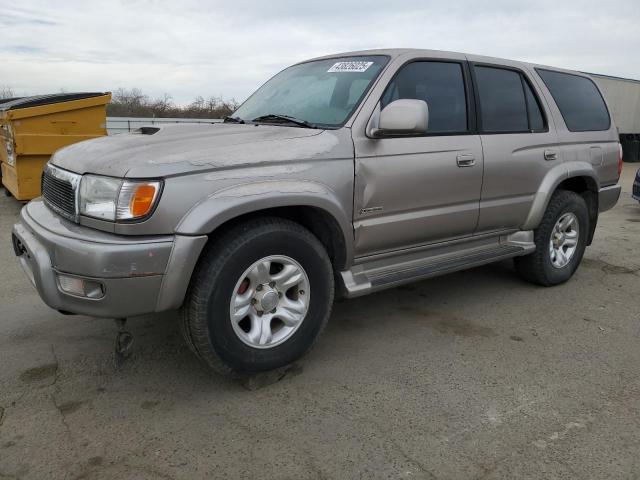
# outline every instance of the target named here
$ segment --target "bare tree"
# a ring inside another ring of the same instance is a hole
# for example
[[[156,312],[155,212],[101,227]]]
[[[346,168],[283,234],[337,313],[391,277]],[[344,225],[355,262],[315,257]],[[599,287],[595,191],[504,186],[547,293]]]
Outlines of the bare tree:
[[[171,95],[166,93],[160,98],[152,99],[146,95],[138,88],[128,89],[118,88],[112,95],[112,101],[107,107],[108,116],[156,117],[199,118],[222,118],[232,113],[238,107],[238,102],[234,99],[227,101],[220,96],[211,96],[206,99],[202,96],[198,96],[187,106],[178,106],[174,104]]]
[[[3,86],[1,87],[0,88],[0,99],[4,99],[13,98],[16,96],[14,91],[11,87],[7,86]]]
[[[154,116],[163,117],[167,117],[169,112],[173,109],[172,97],[168,93],[164,93],[163,97],[152,101],[151,107],[154,112]]]

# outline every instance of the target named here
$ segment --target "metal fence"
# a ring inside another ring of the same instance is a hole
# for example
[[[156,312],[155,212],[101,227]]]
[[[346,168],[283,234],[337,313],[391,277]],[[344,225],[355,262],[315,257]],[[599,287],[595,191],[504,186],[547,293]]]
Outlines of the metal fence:
[[[113,135],[121,133],[126,133],[144,126],[154,126],[166,124],[183,123],[217,123],[222,122],[222,119],[209,119],[165,118],[147,118],[125,117],[107,117],[107,122],[106,127],[109,135]]]

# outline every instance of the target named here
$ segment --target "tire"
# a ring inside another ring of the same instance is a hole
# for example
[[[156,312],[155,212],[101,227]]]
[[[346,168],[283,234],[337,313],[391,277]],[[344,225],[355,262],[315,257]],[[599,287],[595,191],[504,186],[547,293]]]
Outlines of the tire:
[[[182,331],[188,345],[208,367],[222,374],[250,374],[283,367],[297,360],[310,350],[324,328],[330,315],[334,297],[333,270],[327,253],[320,241],[309,231],[295,222],[275,217],[253,220],[236,225],[208,245],[193,274],[182,311]],[[291,269],[300,268],[300,283],[291,288],[272,282],[264,282],[253,274],[267,261],[271,266],[267,273],[262,269],[260,275],[269,275],[279,267]],[[278,313],[286,301],[304,305],[304,313],[296,313],[301,320],[292,327],[281,320]],[[232,314],[236,311],[230,302],[250,294],[252,304],[248,307],[250,314],[240,321],[232,322]],[[278,304],[271,312],[261,311],[268,299]],[[253,335],[254,327],[260,332],[269,330],[273,335]],[[296,299],[289,298],[293,289]],[[283,338],[277,342],[278,334]]]
[[[549,203],[539,226],[534,232],[534,241],[537,249],[531,254],[513,259],[518,273],[522,278],[532,283],[544,286],[554,286],[565,282],[570,279],[580,264],[586,247],[589,228],[589,222],[588,209],[584,198],[572,191],[559,190],[554,193]],[[556,226],[561,219],[566,222],[572,219],[573,214],[573,224],[577,223],[577,243],[567,263],[560,267],[562,261],[558,259],[557,254],[552,252],[552,235]]]

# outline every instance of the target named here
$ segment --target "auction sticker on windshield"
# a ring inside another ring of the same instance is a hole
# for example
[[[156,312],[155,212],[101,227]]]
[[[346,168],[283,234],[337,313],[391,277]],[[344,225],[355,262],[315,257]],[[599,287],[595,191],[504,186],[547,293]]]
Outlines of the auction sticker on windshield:
[[[335,63],[326,73],[347,72],[353,72],[355,73],[364,72],[375,62],[367,61],[346,61]]]

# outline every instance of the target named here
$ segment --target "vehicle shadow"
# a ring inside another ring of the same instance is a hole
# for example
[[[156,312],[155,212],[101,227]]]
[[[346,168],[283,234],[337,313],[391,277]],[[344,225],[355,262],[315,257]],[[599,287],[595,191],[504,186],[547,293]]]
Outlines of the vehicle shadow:
[[[183,339],[179,327],[179,313],[175,312],[134,318],[129,321],[127,327],[135,337],[135,344],[130,358],[119,368],[112,364],[105,367],[104,373],[122,378],[145,372],[162,370],[163,377],[172,382],[182,382],[189,381],[200,386],[210,386],[215,383],[216,388],[243,388],[251,390],[262,388],[299,374],[307,364],[317,358],[331,358],[335,362],[358,362],[357,357],[345,348],[334,348],[336,344],[347,345],[364,341],[360,337],[363,331],[378,332],[383,336],[389,329],[404,331],[410,336],[410,328],[405,328],[420,322],[442,334],[485,337],[496,335],[492,330],[462,316],[441,313],[460,300],[461,292],[473,292],[475,298],[490,298],[496,291],[507,292],[514,289],[537,288],[518,280],[510,260],[497,263],[410,284],[355,299],[341,299],[337,301],[326,329],[312,353],[295,364],[279,370],[251,376],[227,377],[210,372],[189,349]]]

